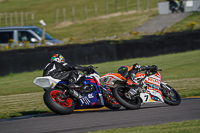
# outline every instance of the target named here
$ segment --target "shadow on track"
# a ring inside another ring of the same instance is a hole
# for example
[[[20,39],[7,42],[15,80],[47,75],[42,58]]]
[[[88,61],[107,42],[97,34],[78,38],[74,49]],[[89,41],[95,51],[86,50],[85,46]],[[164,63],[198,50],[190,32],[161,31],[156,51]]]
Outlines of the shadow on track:
[[[0,119],[0,122],[5,121],[12,121],[16,120],[32,118],[41,117],[47,117],[58,116],[60,115],[53,112],[41,111],[27,111],[23,112],[18,112],[22,114],[22,116],[18,116],[18,117],[13,116],[13,118]],[[73,110],[75,111],[71,114],[68,115],[78,114],[89,113],[94,113],[96,112],[101,113],[110,112],[127,111],[135,111],[133,110],[128,110],[123,107],[119,108],[121,109],[112,110],[105,107],[101,108],[96,108],[92,109],[92,108],[85,109],[81,109]],[[166,107],[170,106],[164,103],[160,103],[162,104],[146,104],[140,105],[142,106],[138,109],[136,110],[144,110],[152,108],[160,108]]]

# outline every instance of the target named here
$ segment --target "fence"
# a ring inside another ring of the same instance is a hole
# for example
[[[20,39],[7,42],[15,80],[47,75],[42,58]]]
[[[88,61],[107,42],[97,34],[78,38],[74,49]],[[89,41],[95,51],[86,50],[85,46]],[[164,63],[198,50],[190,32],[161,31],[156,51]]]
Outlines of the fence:
[[[140,11],[141,10],[148,10],[152,8],[157,8],[157,4],[159,0],[103,0],[99,1],[94,1],[94,2],[87,5],[80,6],[74,7],[76,6],[66,7],[68,8],[57,9],[56,12],[55,20],[55,24],[57,24],[61,21],[71,20],[72,21],[78,20],[84,19],[85,20],[89,18],[87,17],[96,17],[102,15],[107,15],[112,13],[123,12],[128,12],[134,10]],[[68,9],[67,11],[65,10]],[[66,17],[67,15],[67,19]]]
[[[32,12],[22,12],[18,13],[16,12],[14,13],[0,13],[0,27],[13,26],[17,26],[22,25],[20,26],[29,25],[34,25],[34,13]]]

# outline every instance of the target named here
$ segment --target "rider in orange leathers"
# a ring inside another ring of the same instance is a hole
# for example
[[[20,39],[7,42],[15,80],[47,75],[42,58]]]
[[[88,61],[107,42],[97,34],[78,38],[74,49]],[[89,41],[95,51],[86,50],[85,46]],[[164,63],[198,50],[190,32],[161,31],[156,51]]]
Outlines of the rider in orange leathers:
[[[119,67],[118,72],[120,74],[125,78],[126,78],[126,84],[132,86],[136,86],[141,85],[135,80],[137,72],[146,70],[150,67],[148,66],[142,66],[136,63],[131,66],[132,67],[127,66],[123,66]],[[153,65],[153,67],[156,71],[157,66]],[[152,70],[152,65],[151,68]]]

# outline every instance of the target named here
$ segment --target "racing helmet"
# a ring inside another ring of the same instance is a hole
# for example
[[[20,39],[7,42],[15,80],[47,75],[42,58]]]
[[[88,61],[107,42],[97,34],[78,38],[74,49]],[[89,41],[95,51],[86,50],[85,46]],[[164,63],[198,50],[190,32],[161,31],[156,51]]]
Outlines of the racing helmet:
[[[122,75],[122,76],[126,78],[128,75],[128,66],[122,66],[118,68],[118,73]]]
[[[51,62],[56,62],[61,63],[61,62],[65,63],[65,58],[60,54],[54,54],[51,58]]]

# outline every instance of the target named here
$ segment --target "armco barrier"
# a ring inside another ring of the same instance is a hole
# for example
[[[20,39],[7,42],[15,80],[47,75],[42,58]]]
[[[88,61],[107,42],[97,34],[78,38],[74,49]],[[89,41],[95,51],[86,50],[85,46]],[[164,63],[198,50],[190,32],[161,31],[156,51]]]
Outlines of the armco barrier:
[[[50,62],[50,59],[53,54],[58,53],[62,54],[65,58],[67,63],[74,64],[88,64],[116,60],[116,56],[115,47],[112,46],[114,45],[109,45],[101,43],[94,45],[90,44],[80,45],[70,45],[62,46],[56,47],[58,46],[52,47],[40,47],[33,49],[20,50],[16,50],[1,52],[0,53],[1,58],[0,59],[1,64],[0,65],[0,70],[1,68],[0,75],[2,76],[7,75],[10,73],[18,73],[28,71],[40,70],[44,68],[47,63]]]
[[[118,44],[116,49],[117,53],[116,52],[117,58],[117,60],[121,60],[127,58],[143,57],[147,57],[159,55],[163,54],[172,53],[182,52],[191,50],[200,49],[200,30],[197,30],[192,32],[172,33],[161,36],[147,36],[142,39],[138,40],[135,40],[125,41],[121,44]]]
[[[65,57],[67,62],[71,64],[81,65],[97,63],[110,61],[121,60],[130,58],[143,57],[148,57],[153,56],[170,53],[174,53],[187,51],[191,50],[200,49],[200,30],[193,31],[178,33],[169,33],[165,35],[161,36],[144,36],[143,39],[133,40],[111,41],[101,41],[88,44],[70,44],[63,46],[42,47],[34,48],[36,49],[16,50],[0,52],[0,76],[4,76],[10,73],[18,73],[27,71],[42,70],[49,61],[51,56],[56,53],[60,53]]]

